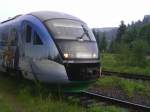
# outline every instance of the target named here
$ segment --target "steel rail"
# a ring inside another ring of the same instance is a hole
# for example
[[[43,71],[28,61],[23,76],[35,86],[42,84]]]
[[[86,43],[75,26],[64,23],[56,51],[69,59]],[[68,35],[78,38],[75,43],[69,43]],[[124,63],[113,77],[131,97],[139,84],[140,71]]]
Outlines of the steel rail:
[[[98,93],[99,94],[95,93],[86,91],[82,91],[81,94],[95,99],[98,100],[106,102],[109,104],[110,103],[111,104],[118,105],[122,107],[133,109],[138,110],[141,112],[150,112],[150,107],[148,106],[138,104],[126,101],[125,101],[118,99],[106,96],[102,95]]]
[[[150,81],[150,76],[145,75],[141,74],[137,74],[127,73],[116,72],[106,71],[103,70],[102,73],[102,75],[112,76],[116,76],[130,79],[133,79],[146,81]]]

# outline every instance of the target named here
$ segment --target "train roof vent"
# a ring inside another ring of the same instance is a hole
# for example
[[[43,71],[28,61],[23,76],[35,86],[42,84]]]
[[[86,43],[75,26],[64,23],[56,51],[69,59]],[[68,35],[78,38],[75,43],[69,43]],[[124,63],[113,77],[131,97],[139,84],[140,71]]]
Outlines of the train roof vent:
[[[12,20],[16,19],[17,17],[21,16],[21,14],[19,15],[14,16],[16,17],[9,18],[9,19],[2,22],[1,21],[1,25],[3,23],[5,23]]]

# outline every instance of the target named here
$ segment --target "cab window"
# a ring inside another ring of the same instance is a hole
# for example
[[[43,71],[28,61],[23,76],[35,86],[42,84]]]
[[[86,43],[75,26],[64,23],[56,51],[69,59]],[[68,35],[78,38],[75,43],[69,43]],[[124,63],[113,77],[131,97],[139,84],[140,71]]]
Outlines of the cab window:
[[[26,28],[26,42],[29,43],[31,42],[32,30],[31,26],[27,25]]]
[[[43,43],[40,37],[37,32],[34,32],[34,36],[33,43],[35,45],[42,45]]]

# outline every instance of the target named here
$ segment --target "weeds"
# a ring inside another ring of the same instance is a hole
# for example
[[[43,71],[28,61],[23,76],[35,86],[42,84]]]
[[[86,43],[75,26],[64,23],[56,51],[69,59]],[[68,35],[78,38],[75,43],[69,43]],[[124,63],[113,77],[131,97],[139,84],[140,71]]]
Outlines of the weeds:
[[[119,57],[120,56],[116,56],[119,54],[110,54],[106,53],[102,55],[102,66],[103,70],[106,70],[120,72],[130,73],[141,74],[150,75],[150,60],[147,60],[147,64],[148,62],[147,66],[143,67],[137,66],[139,65],[135,66],[136,65],[132,66],[129,66],[125,64],[122,64],[125,62],[122,62],[127,60],[119,59],[115,59]],[[125,58],[128,59],[128,57]]]
[[[3,76],[5,77],[0,77],[0,112],[17,112],[15,111],[24,112],[101,112],[101,109],[104,108],[108,111],[104,111],[107,112],[113,112],[110,107],[105,107],[101,106],[101,108],[93,109],[96,107],[91,107],[90,109],[86,109],[78,105],[76,102],[79,102],[79,100],[75,98],[71,98],[70,96],[71,101],[66,101],[63,99],[61,98],[63,97],[60,91],[56,93],[51,92],[48,88],[42,87],[41,85],[36,86],[36,84],[31,83],[27,81],[22,81],[22,80],[18,83],[19,82],[14,79],[10,78],[12,77],[7,77]],[[116,107],[116,111],[117,109],[119,107]]]
[[[150,86],[149,82],[144,82],[131,80],[127,80],[113,76],[108,76],[110,77],[104,77],[99,79],[96,84],[99,85],[99,86],[107,89],[108,88],[117,88],[123,90],[125,94],[126,93],[129,97],[132,97],[136,94],[142,95],[150,97]]]
[[[128,112],[128,110],[127,110],[113,106],[95,106],[91,108],[89,112]]]

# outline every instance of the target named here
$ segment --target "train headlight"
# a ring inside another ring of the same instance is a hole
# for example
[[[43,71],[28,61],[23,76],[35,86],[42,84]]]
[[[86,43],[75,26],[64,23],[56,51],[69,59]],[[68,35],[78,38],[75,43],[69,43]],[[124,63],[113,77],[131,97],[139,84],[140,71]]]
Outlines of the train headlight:
[[[76,53],[76,57],[79,58],[91,58],[92,57],[91,54],[86,53],[82,53],[78,52],[80,53]]]
[[[68,53],[64,53],[64,58],[68,58],[69,56],[69,54]]]
[[[94,52],[92,56],[94,58],[96,58],[97,56]]]

